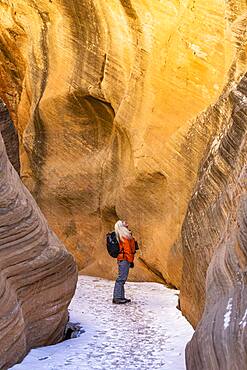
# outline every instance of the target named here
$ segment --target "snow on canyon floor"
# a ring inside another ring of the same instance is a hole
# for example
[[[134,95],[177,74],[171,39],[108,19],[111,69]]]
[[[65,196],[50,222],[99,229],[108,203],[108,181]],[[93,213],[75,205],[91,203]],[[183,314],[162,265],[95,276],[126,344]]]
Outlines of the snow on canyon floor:
[[[169,289],[159,283],[138,283],[126,282],[125,289],[127,298],[131,298],[133,302],[123,305],[112,305],[112,293],[114,282],[87,276],[79,276],[76,293],[69,308],[71,322],[80,323],[85,332],[79,338],[71,339],[55,345],[34,349],[28,354],[21,364],[16,365],[11,369],[34,370],[58,370],[62,369],[71,370],[109,370],[113,369],[122,370],[140,369],[185,370],[184,356],[186,343],[192,338],[193,330],[190,325],[176,308],[177,300],[177,291]]]

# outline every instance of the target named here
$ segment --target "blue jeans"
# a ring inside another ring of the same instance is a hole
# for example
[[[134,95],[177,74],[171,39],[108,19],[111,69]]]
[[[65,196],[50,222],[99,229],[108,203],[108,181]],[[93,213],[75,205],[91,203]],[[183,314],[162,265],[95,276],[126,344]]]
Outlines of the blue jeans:
[[[116,280],[113,294],[113,298],[116,299],[123,299],[125,298],[124,285],[127,280],[129,271],[129,267],[130,263],[128,261],[124,260],[122,261],[118,261],[118,276]]]

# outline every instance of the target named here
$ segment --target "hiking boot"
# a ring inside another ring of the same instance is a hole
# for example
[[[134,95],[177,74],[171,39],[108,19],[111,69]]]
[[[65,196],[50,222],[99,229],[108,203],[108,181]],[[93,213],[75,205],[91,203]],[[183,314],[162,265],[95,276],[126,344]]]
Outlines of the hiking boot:
[[[124,304],[130,302],[130,300],[124,299],[113,299],[112,303],[113,302],[115,304]]]
[[[126,303],[130,303],[131,301],[131,299],[129,299],[125,298]]]

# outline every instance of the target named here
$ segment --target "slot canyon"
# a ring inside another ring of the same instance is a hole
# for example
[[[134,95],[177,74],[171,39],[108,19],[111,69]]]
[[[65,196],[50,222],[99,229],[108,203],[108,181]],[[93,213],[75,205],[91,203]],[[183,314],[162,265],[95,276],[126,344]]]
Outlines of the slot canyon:
[[[239,0],[0,0],[0,131],[2,135],[0,142],[0,323],[0,369],[6,369],[21,361],[31,348],[58,342],[62,339],[68,316],[68,306],[75,292],[77,273],[115,280],[115,261],[107,254],[105,237],[118,219],[127,220],[140,247],[129,277],[134,282],[156,282],[180,290],[179,302],[182,313],[196,330],[186,349],[186,369],[191,370],[247,370],[247,175],[246,171],[247,141],[247,2]]]

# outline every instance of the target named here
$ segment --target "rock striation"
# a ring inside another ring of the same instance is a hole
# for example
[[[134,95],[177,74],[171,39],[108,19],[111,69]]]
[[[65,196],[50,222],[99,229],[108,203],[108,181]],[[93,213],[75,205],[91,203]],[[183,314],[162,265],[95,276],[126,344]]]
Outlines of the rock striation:
[[[7,103],[19,134],[21,159],[21,177],[31,191],[52,227],[76,258],[80,271],[112,278],[115,274],[115,266],[105,252],[105,234],[119,217],[127,219],[141,245],[141,255],[131,278],[144,280],[157,279],[176,286],[180,286],[182,267],[181,227],[195,183],[198,167],[215,128],[213,122],[207,125],[202,121],[193,122],[194,117],[219,97],[226,82],[233,55],[233,46],[224,11],[228,12],[228,5],[223,1],[206,1],[181,3],[177,1],[164,1],[120,0],[72,0],[16,0],[4,0],[1,4],[1,47],[3,59],[0,70],[4,83],[0,88],[0,95]]]
[[[246,368],[246,246],[245,238],[246,150],[246,4],[241,0],[160,1],[146,0],[72,0],[3,0],[0,9],[1,76],[0,97],[6,102],[19,136],[20,148],[21,178],[30,190],[53,228],[75,257],[81,272],[110,278],[115,275],[114,264],[106,254],[104,236],[118,218],[127,219],[140,243],[141,251],[131,278],[141,280],[157,280],[181,288],[181,307],[184,314],[197,330],[187,348],[187,368],[193,370],[241,370]]]
[[[240,81],[238,85],[225,94],[225,103],[228,107],[228,111],[218,136],[214,138],[209,148],[208,153],[200,170],[198,181],[194,194],[189,206],[183,228],[184,244],[184,264],[181,293],[181,307],[184,314],[197,329],[192,340],[187,347],[187,368],[192,370],[197,369],[208,370],[227,369],[245,369],[247,362],[247,334],[246,330],[247,318],[246,270],[247,264],[247,242],[246,213],[247,207],[246,188],[247,169],[246,165],[247,141],[247,74]]]
[[[206,111],[203,115],[206,121],[214,119],[216,130],[208,147],[198,173],[198,178],[182,229],[183,247],[183,269],[181,289],[181,308],[183,312],[196,329],[195,333],[186,350],[187,369],[215,370],[220,369],[245,369],[247,361],[246,344],[246,319],[247,315],[246,274],[247,259],[246,240],[247,231],[246,224],[246,192],[247,108],[247,84],[245,48],[246,36],[243,31],[246,26],[246,15],[241,13],[237,16],[231,19],[233,33],[236,44],[236,54],[229,75],[229,81],[217,103]]]
[[[13,166],[18,173],[20,173],[19,147],[18,136],[18,135],[10,117],[9,112],[5,104],[0,99],[0,131],[2,135],[5,145],[8,157]]]
[[[0,324],[1,328],[0,335],[0,368],[4,370],[22,359],[31,348],[54,343],[62,339],[65,326],[68,320],[67,308],[74,292],[77,278],[76,267],[73,257],[68,253],[51,230],[47,227],[47,222],[28,191],[21,182],[19,176],[8,160],[1,135],[0,136]]]

